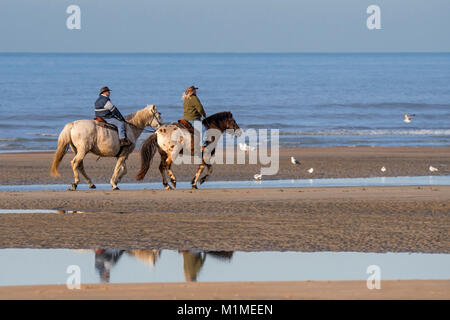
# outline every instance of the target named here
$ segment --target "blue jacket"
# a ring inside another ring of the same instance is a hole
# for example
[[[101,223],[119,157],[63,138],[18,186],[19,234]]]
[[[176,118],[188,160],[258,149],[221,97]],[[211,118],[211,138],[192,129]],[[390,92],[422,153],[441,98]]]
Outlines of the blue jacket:
[[[124,118],[118,109],[113,105],[108,97],[102,95],[101,94],[97,100],[96,99],[95,106],[95,116],[98,117],[105,118],[103,119],[115,118],[122,121],[126,120]]]

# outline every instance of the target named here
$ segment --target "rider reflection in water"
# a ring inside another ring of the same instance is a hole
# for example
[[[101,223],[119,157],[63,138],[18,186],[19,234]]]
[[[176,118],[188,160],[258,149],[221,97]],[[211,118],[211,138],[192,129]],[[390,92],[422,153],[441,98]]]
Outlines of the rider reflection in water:
[[[206,254],[204,252],[182,251],[183,257],[183,263],[185,279],[188,282],[193,282],[197,281],[197,277],[201,269],[202,268],[206,258]]]
[[[111,267],[115,265],[125,251],[116,249],[99,249],[95,251],[95,267],[99,273],[101,282],[106,282],[107,284],[110,280],[110,271]]]
[[[130,251],[115,249],[98,249],[93,252],[95,252],[95,268],[98,272],[100,276],[100,281],[104,283],[110,283],[110,278],[111,268],[116,265],[125,252],[129,255],[134,257],[154,267],[156,263],[161,255],[161,250],[128,250]],[[183,256],[183,269],[186,282],[196,282],[200,272],[203,267],[207,256],[224,261],[231,261],[234,252],[220,251],[211,251],[207,252],[203,251],[179,251]]]
[[[232,251],[212,251],[208,252],[200,251],[202,252],[190,251],[180,251],[183,255],[183,265],[185,278],[186,282],[193,282],[197,281],[198,276],[206,260],[206,256],[210,256],[217,259],[225,261],[229,261],[232,259],[233,253]]]

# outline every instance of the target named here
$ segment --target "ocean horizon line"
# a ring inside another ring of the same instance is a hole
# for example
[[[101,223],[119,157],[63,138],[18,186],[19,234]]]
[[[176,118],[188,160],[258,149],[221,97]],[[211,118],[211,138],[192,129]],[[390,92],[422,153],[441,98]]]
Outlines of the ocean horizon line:
[[[77,54],[100,54],[123,55],[121,54],[136,55],[199,55],[203,54],[208,55],[215,55],[213,54],[222,55],[353,55],[383,55],[406,54],[450,54],[450,51],[399,51],[361,52],[357,51],[341,52],[313,52],[315,51],[307,52],[256,52],[216,52],[212,51],[198,52],[125,52],[105,52],[99,51],[73,52],[67,51],[67,52],[37,51],[0,51],[0,55],[17,54],[58,54],[64,55]]]

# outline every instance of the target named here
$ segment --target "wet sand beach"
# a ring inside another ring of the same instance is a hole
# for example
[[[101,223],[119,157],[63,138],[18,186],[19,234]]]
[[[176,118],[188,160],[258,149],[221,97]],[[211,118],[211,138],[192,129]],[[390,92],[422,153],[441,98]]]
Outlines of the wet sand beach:
[[[450,253],[450,186],[280,188],[248,189],[180,189],[172,191],[163,190],[161,185],[161,190],[94,190],[70,192],[66,191],[0,191],[0,209],[17,209],[17,213],[0,214],[0,248],[102,248],[247,251],[325,251]],[[84,290],[70,292],[61,286],[0,287],[0,298],[57,298],[94,299],[98,298],[163,299],[168,298],[195,299],[212,298],[289,299],[314,298],[331,299],[399,299],[449,299],[449,281],[409,281],[385,281],[383,290],[376,291],[367,289],[364,282],[350,281],[316,282],[224,283],[87,285]],[[264,179],[339,178],[350,177],[411,176],[428,176],[430,164],[440,170],[432,175],[450,175],[450,148],[372,148],[368,147],[344,148],[326,148],[284,149],[280,151],[280,172]],[[71,183],[73,178],[69,165],[72,154],[66,154],[61,167],[62,179],[50,178],[48,171],[53,153],[17,153],[13,154],[0,154],[0,185]],[[260,165],[215,165],[211,180],[252,180],[253,175],[259,171]],[[96,183],[108,183],[113,169],[114,159],[97,159],[91,155],[86,159],[85,168]],[[139,165],[138,153],[134,153],[128,161],[128,174],[122,182],[135,182],[134,177]],[[174,166],[179,181],[191,180],[195,166]],[[160,181],[157,157],[145,181]],[[20,213],[21,209],[55,209],[60,213]],[[298,167],[290,163],[291,155],[302,162]],[[305,171],[311,167],[315,169],[314,176]],[[380,170],[382,165],[388,169],[384,174]]]
[[[64,285],[28,286],[0,287],[0,299],[12,300],[17,299],[53,299],[57,300],[66,299],[135,299],[156,300],[160,299],[169,300],[175,299],[186,300],[209,300],[213,299],[226,300],[239,300],[290,299],[294,300],[303,299],[375,299],[450,299],[450,280],[409,280],[391,281],[382,281],[380,290],[368,290],[365,281],[312,281],[300,282],[296,281],[284,282],[225,282],[183,283],[117,284],[102,284],[82,285],[80,290],[70,290]]]
[[[440,170],[433,175],[450,175],[450,148],[400,147],[324,147],[322,148],[308,148],[280,149],[279,173],[272,176],[264,176],[264,179],[282,179],[339,178],[393,176],[426,176],[431,174],[428,169],[431,164]],[[52,178],[49,174],[53,153],[49,152],[17,153],[0,154],[0,184],[6,185],[21,184],[47,184],[64,183],[69,184],[73,182],[73,175],[70,165],[73,153],[67,153],[60,166],[61,178]],[[257,164],[247,165],[220,164],[213,166],[213,173],[210,177],[210,181],[245,180],[252,180],[254,175],[260,172],[261,166]],[[92,178],[94,183],[108,183],[112,175],[115,163],[115,158],[102,158],[98,160],[93,154],[88,154],[84,163],[87,174]],[[139,152],[134,152],[127,161],[128,173],[121,182],[136,182],[135,178],[140,166]],[[190,181],[194,175],[198,165],[173,165],[173,170],[177,177],[177,181]],[[158,168],[160,155],[156,155],[152,165],[144,181],[162,182]],[[290,159],[291,155],[302,163],[297,166],[291,164]],[[307,171],[312,166],[315,172],[311,175]],[[379,171],[383,165],[387,168],[386,172]]]
[[[258,251],[265,250],[391,252],[450,252],[450,186],[364,187],[229,189],[179,189],[172,191],[163,190],[161,184],[161,190],[94,190],[70,192],[66,191],[0,191],[0,209],[50,209],[87,212],[75,214],[0,214],[0,247],[94,248],[98,247]],[[381,176],[380,166],[388,168],[384,175],[430,175],[427,167],[431,164],[440,169],[435,175],[447,174],[450,167],[450,148],[372,148],[368,147],[348,148],[330,148],[281,149],[280,154],[280,171],[278,175],[266,177],[276,179],[312,177],[305,169],[315,167],[314,177],[354,177]],[[71,183],[72,175],[69,166],[71,154],[66,155],[62,165],[62,179],[50,178],[48,171],[53,153],[23,153],[19,154],[0,154],[0,182],[4,184]],[[251,179],[259,165],[215,165],[211,180]],[[92,155],[84,166],[95,182],[107,182],[115,159],[101,159],[97,162]],[[138,154],[134,153],[129,161],[128,174],[123,181],[132,181],[139,164]],[[180,180],[190,179],[189,166],[174,166]],[[157,158],[148,175],[150,181],[160,181]],[[290,163],[291,154],[302,163],[297,166]]]
[[[72,192],[66,191],[18,191],[0,192],[0,208],[80,210],[86,213],[50,213],[0,214],[0,247],[94,248],[98,247],[178,249],[243,251],[278,250],[311,251],[408,252],[450,253],[450,186],[424,187],[370,187],[236,189],[177,190],[173,191],[158,190],[112,191],[93,190]]]

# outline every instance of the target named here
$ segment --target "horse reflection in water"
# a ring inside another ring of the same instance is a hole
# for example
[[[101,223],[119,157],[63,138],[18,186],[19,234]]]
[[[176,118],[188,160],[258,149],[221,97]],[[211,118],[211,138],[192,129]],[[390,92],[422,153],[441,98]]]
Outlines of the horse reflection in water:
[[[115,265],[125,251],[124,250],[110,249],[96,249],[95,252],[95,268],[99,273],[101,282],[109,282],[110,278],[110,273],[111,267]]]
[[[155,266],[157,261],[161,255],[161,250],[131,250],[107,249],[99,249],[95,250],[95,268],[99,273],[101,282],[108,283],[110,279],[111,268],[116,265],[124,253],[133,256],[151,266]],[[196,282],[200,272],[205,262],[207,256],[222,260],[231,260],[234,252],[218,251],[210,251],[206,252],[202,251],[179,251],[183,256],[183,266],[185,281],[190,282]]]
[[[199,251],[201,252],[189,251],[180,251],[183,255],[183,264],[185,280],[188,282],[193,282],[197,281],[197,278],[203,266],[207,256],[215,257],[216,258],[226,260],[231,260],[233,252],[220,251],[215,252],[211,251],[207,252]]]
[[[110,272],[112,267],[117,264],[120,259],[124,253],[133,256],[142,261],[152,266],[156,265],[156,262],[160,255],[160,250],[129,250],[129,251],[114,249],[96,249],[95,252],[95,268],[99,273],[101,282],[106,282],[107,284],[110,280]]]

